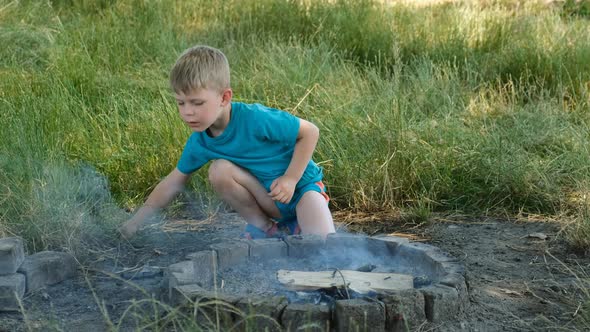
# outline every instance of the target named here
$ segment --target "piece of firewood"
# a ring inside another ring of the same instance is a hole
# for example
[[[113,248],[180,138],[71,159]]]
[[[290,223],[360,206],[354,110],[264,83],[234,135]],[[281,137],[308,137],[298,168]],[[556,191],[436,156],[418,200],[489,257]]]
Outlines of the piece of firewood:
[[[409,289],[413,288],[413,276],[405,274],[362,272],[350,270],[314,271],[299,271],[279,270],[277,273],[278,280],[288,288],[294,290],[313,290],[324,289],[334,287],[340,288],[345,286],[354,291],[363,294],[373,291],[377,292],[399,290]]]

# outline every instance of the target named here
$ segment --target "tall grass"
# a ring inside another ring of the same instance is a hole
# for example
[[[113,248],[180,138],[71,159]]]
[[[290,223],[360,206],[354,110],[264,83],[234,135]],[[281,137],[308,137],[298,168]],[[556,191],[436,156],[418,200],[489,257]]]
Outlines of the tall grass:
[[[230,60],[236,100],[276,106],[317,123],[322,135],[315,158],[326,170],[326,181],[337,208],[369,210],[415,207],[440,210],[462,210],[480,214],[497,211],[574,214],[580,206],[570,197],[587,195],[590,175],[590,23],[584,15],[571,15],[571,9],[539,4],[516,5],[507,1],[468,2],[425,7],[391,6],[367,0],[333,1],[212,1],[69,0],[41,2],[0,0],[0,180],[0,233],[25,235],[39,248],[65,245],[61,237],[44,236],[46,226],[58,231],[66,223],[110,229],[125,216],[104,225],[105,218],[75,218],[76,207],[85,217],[110,206],[132,207],[140,203],[155,184],[174,167],[189,132],[179,120],[167,84],[168,71],[182,50],[199,42],[221,48]],[[109,182],[102,201],[92,197],[93,186],[78,185],[99,178],[102,173]],[[201,188],[205,175],[201,170],[195,178],[195,188]],[[101,206],[88,207],[88,200]]]

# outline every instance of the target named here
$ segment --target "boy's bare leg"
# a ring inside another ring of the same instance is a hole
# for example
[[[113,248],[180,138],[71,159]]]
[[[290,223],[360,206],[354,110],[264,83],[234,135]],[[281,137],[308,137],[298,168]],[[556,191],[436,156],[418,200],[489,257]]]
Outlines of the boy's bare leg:
[[[229,161],[220,159],[214,161],[211,165],[209,171],[209,179],[214,189],[219,196],[234,209],[249,223],[265,231],[269,229],[272,225],[270,218],[280,218],[280,212],[273,201],[268,195],[268,193],[259,181],[251,174],[247,171]]]
[[[325,237],[330,233],[334,233],[335,229],[332,216],[327,203],[323,195],[315,191],[307,191],[302,197],[296,207],[297,219],[302,232],[302,234],[318,234]]]

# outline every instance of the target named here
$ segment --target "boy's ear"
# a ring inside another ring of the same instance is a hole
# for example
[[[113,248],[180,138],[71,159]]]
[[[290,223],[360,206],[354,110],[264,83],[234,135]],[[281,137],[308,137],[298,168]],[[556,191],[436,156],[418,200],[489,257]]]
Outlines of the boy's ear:
[[[225,89],[222,93],[222,106],[225,106],[230,103],[233,95],[233,90],[232,92],[231,88],[227,88],[229,89]]]

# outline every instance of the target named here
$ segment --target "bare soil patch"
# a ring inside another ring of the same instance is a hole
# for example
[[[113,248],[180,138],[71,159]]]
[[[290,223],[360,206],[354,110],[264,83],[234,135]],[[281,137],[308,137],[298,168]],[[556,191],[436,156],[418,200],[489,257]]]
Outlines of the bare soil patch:
[[[385,215],[335,214],[339,229],[371,235],[393,233],[418,241],[423,241],[440,247],[461,260],[466,266],[471,305],[466,313],[453,322],[421,326],[422,331],[516,331],[575,330],[572,320],[582,299],[576,275],[585,277],[590,265],[590,259],[571,252],[559,234],[559,225],[551,221],[503,220],[488,218],[439,218],[425,225],[404,224]],[[77,331],[81,330],[96,331],[107,330],[111,324],[123,331],[134,330],[151,311],[148,304],[136,304],[139,300],[148,298],[157,292],[162,278],[161,268],[180,261],[189,253],[207,249],[210,244],[231,240],[238,237],[246,223],[233,213],[220,213],[211,218],[199,220],[170,220],[163,224],[150,226],[130,242],[105,242],[105,249],[95,253],[82,274],[78,277],[27,295],[23,302],[25,313],[0,313],[0,331],[55,330]]]

